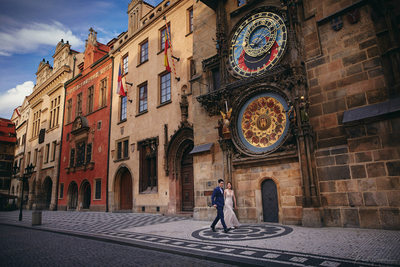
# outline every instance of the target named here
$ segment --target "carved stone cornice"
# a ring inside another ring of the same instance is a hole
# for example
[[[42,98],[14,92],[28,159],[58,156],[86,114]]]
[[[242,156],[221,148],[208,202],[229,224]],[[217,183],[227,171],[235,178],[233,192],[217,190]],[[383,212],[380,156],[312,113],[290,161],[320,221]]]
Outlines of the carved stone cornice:
[[[32,94],[27,97],[27,99],[29,102],[33,102],[31,101],[38,96],[43,94],[45,90],[52,86],[55,82],[56,83],[59,78],[65,73],[69,73],[71,72],[71,68],[69,66],[65,65],[61,67],[54,73],[43,83],[37,88],[36,88]]]

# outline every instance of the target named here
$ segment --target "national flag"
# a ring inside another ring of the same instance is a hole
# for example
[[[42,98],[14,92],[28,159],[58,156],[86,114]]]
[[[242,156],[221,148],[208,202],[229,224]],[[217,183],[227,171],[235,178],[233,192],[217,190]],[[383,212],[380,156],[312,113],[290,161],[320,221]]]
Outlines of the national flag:
[[[122,96],[126,96],[126,93],[123,87],[122,79],[121,68],[121,63],[119,66],[118,80],[117,93],[118,94]]]
[[[166,67],[166,71],[171,72],[171,68],[170,68],[168,60],[168,56],[167,51],[169,46],[168,42],[168,38],[166,38],[165,42],[164,57],[164,66]]]
[[[22,116],[21,115],[19,111],[17,107],[15,110],[18,116]]]

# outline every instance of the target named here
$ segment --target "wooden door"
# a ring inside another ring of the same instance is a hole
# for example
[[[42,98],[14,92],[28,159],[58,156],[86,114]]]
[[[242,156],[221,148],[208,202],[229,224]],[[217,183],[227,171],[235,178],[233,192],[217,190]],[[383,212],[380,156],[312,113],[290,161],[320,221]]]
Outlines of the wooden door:
[[[279,213],[278,206],[277,189],[276,185],[273,180],[265,180],[262,184],[262,194],[263,212],[263,216],[264,222],[279,222],[278,211]]]
[[[120,209],[123,210],[131,210],[132,208],[132,201],[133,203],[132,194],[132,180],[129,171],[124,171],[121,176],[120,193]]]
[[[193,169],[193,156],[188,153],[192,150],[193,146],[189,146],[185,151],[182,158],[181,165],[182,192],[182,211],[193,211],[194,205],[194,192]]]

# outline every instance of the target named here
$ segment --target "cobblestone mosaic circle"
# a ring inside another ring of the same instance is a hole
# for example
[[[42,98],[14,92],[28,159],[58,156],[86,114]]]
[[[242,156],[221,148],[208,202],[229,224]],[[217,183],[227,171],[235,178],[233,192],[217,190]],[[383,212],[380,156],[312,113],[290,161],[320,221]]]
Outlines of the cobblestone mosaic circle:
[[[231,229],[228,233],[224,233],[223,229],[216,229],[216,232],[214,232],[209,228],[197,230],[192,233],[192,237],[203,240],[209,240],[216,241],[214,240],[223,241],[241,241],[261,239],[272,238],[286,235],[292,232],[294,230],[291,228],[286,226],[265,224],[266,225],[242,225],[236,229]]]

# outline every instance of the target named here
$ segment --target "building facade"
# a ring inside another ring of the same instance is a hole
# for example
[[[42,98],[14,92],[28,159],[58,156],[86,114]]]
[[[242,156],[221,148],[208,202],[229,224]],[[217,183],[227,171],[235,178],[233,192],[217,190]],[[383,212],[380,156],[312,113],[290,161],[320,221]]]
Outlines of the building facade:
[[[11,194],[20,198],[21,194],[22,186],[22,180],[20,179],[24,173],[25,163],[25,152],[28,120],[29,114],[29,103],[27,100],[26,96],[21,106],[17,107],[14,111],[11,120],[15,124],[16,130],[16,137],[17,139],[15,147],[13,168],[15,168],[13,179],[11,181],[11,189],[10,194]],[[27,204],[29,188],[29,185],[26,180],[24,187],[24,190],[22,198],[25,206]],[[21,201],[21,199],[18,200]]]
[[[112,74],[112,59],[108,56],[109,47],[97,41],[97,33],[91,28],[84,52],[83,62],[78,62],[79,71],[73,78],[65,83],[65,107],[63,117],[62,146],[59,181],[58,210],[84,210],[107,211],[107,199],[106,192],[108,177],[108,167],[109,133],[111,102]]]
[[[15,124],[11,120],[0,118],[0,209],[3,209],[9,202],[9,195],[14,195],[10,188],[12,178],[12,174],[14,158],[14,149],[17,141],[15,129]]]
[[[193,1],[162,1],[158,6],[154,7],[142,1],[134,0],[128,5],[128,31],[120,34],[113,44],[110,53],[114,60],[113,89],[110,152],[110,162],[108,192],[110,211],[127,210],[138,212],[152,212],[169,213],[192,212],[194,207],[193,161],[190,152],[193,147],[193,134],[192,115],[189,111],[192,100],[190,83],[192,61],[193,27]],[[119,71],[121,72],[122,83],[128,96],[122,96],[115,93],[117,91]],[[168,39],[167,57],[171,70],[166,70],[165,61],[165,39]]]
[[[209,197],[219,177],[232,182],[238,202],[238,217],[241,222],[276,222],[291,224],[398,229],[400,225],[399,210],[399,143],[393,138],[398,132],[399,119],[398,114],[399,78],[398,74],[399,44],[398,23],[395,19],[400,11],[393,1],[203,1],[194,4],[194,29],[193,58],[199,74],[192,80],[195,150],[201,153],[194,153],[195,201],[194,218],[211,219],[216,212],[209,208]]]
[[[29,105],[29,116],[27,122],[27,130],[25,152],[25,164],[24,168],[20,167],[21,171],[27,166],[32,163],[35,167],[34,172],[29,179],[29,191],[28,208],[48,209],[52,210],[56,209],[57,201],[57,188],[60,156],[62,116],[64,108],[64,83],[71,78],[76,67],[76,62],[80,57],[76,51],[72,50],[70,44],[61,40],[57,45],[53,57],[54,61],[52,66],[44,60],[40,62],[36,76],[36,83],[31,94],[27,98]]]

